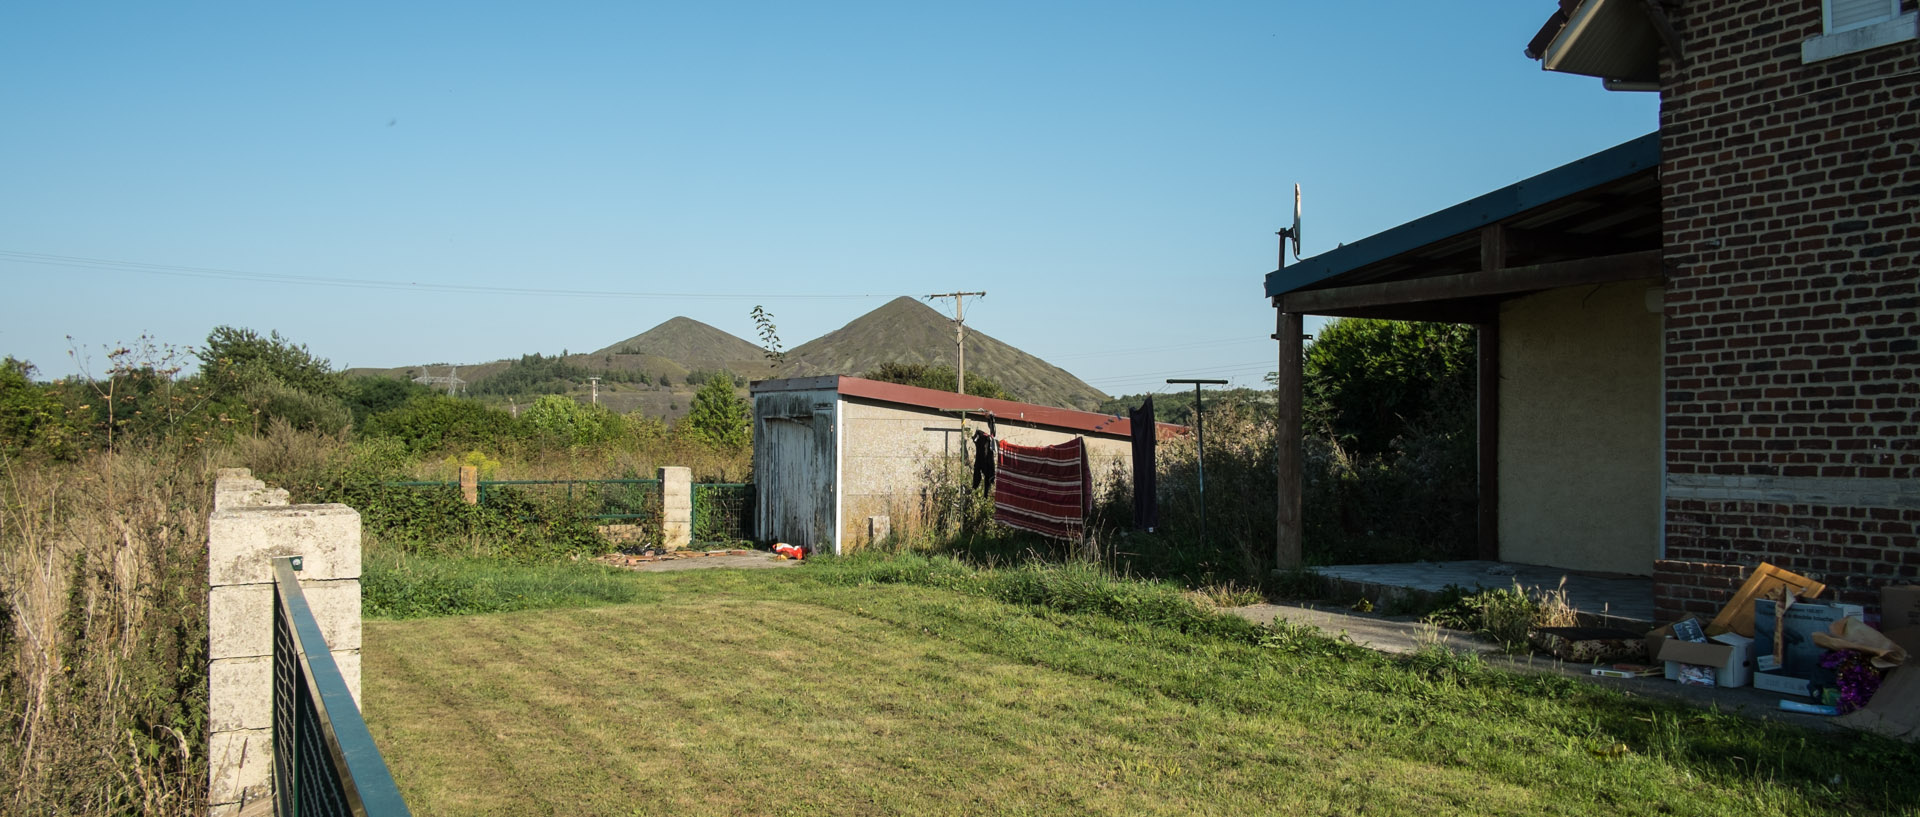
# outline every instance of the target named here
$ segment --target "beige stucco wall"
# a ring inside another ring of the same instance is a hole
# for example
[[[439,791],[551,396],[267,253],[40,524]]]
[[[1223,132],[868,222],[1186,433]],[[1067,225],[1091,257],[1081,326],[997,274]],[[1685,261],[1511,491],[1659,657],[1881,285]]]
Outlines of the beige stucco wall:
[[[1502,560],[1572,569],[1647,575],[1658,552],[1661,525],[1662,333],[1657,280],[1551,290],[1511,301],[1501,307],[1500,326],[1499,537]]]
[[[961,422],[954,415],[890,404],[843,398],[841,402],[839,441],[841,461],[840,475],[841,547],[847,552],[866,545],[869,516],[889,516],[894,533],[908,534],[920,523],[920,493],[929,472],[949,460],[964,468],[971,463],[971,431],[985,428],[984,422],[968,419],[963,434]],[[1054,445],[1083,435],[1087,442],[1091,469],[1097,484],[1115,472],[1115,463],[1130,467],[1130,443],[1127,439],[1088,435],[1002,422],[997,425],[1001,438],[1020,445]]]

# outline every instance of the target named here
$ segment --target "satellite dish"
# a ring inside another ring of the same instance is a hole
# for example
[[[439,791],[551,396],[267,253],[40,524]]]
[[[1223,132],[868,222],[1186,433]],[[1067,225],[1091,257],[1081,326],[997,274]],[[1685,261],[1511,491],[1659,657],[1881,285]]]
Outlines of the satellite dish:
[[[1300,258],[1301,244],[1301,217],[1302,211],[1300,186],[1296,182],[1294,189],[1293,223],[1290,232],[1290,236],[1293,246],[1293,252],[1297,260]]]

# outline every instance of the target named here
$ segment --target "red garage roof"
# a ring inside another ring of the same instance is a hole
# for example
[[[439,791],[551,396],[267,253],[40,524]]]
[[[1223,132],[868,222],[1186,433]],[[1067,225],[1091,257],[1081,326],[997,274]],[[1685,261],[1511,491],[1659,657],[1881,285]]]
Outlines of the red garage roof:
[[[842,396],[946,412],[991,413],[995,419],[1106,436],[1131,437],[1131,422],[1124,417],[1006,400],[993,399],[849,376],[824,376],[753,382],[751,392],[756,394],[766,392],[834,390]],[[1187,427],[1157,422],[1160,435],[1185,434]]]

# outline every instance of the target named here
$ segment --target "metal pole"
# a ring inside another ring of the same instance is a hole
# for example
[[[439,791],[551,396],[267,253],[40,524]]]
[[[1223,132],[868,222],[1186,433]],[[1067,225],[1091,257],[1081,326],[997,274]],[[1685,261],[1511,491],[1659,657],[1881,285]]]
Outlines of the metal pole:
[[[1203,545],[1207,540],[1207,508],[1205,498],[1204,473],[1204,432],[1202,384],[1225,385],[1230,381],[1221,379],[1167,379],[1168,384],[1193,384],[1196,392],[1195,421],[1197,444],[1197,464],[1200,513],[1200,538]]]

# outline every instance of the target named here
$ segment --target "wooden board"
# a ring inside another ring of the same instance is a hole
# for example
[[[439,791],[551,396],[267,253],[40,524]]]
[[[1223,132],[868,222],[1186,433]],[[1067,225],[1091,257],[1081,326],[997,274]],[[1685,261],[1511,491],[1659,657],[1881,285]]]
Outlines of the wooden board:
[[[1732,599],[1709,624],[1706,631],[1711,636],[1731,631],[1750,638],[1754,636],[1754,600],[1767,596],[1779,588],[1791,588],[1798,598],[1813,598],[1824,592],[1826,585],[1766,563],[1760,563]]]

